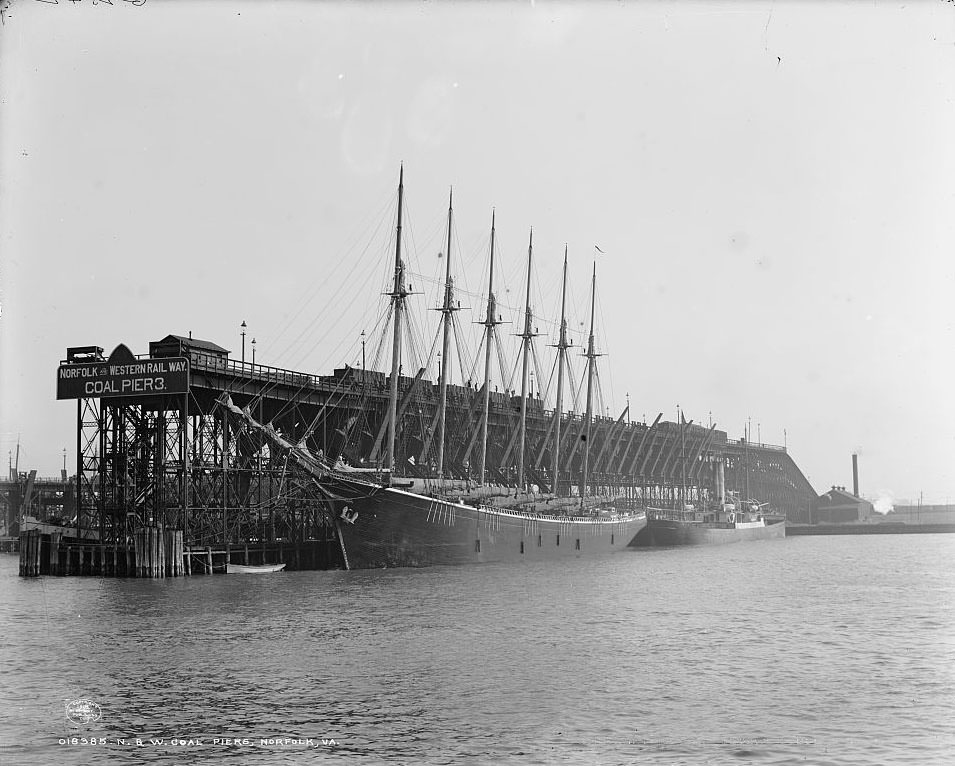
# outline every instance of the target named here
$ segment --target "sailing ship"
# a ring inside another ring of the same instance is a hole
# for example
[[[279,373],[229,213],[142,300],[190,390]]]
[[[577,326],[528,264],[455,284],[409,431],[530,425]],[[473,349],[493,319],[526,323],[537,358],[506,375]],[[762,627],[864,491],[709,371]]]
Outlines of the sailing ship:
[[[399,176],[394,276],[389,295],[392,320],[392,351],[383,464],[374,468],[348,467],[335,456],[313,453],[302,440],[293,445],[271,426],[257,422],[248,407],[240,408],[225,394],[219,403],[288,454],[293,464],[308,476],[333,527],[345,569],[407,567],[599,556],[627,549],[646,522],[646,511],[625,506],[622,496],[590,494],[589,452],[596,353],[594,343],[595,265],[591,289],[590,335],[587,351],[587,402],[581,442],[583,452],[579,491],[560,495],[555,479],[547,492],[528,481],[526,470],[528,390],[530,341],[534,336],[530,296],[533,231],[528,246],[527,290],[521,339],[523,357],[519,425],[516,440],[517,467],[513,481],[505,485],[487,482],[488,419],[490,400],[491,341],[500,322],[494,295],[495,218],[492,212],[487,310],[484,324],[485,344],[484,385],[477,393],[481,403],[480,430],[475,435],[477,454],[476,477],[446,476],[444,460],[451,323],[455,310],[451,272],[451,240],[452,206],[448,209],[448,243],[442,316],[444,365],[440,365],[436,421],[432,433],[437,452],[431,476],[400,477],[395,445],[398,435],[402,340],[409,288],[402,253],[403,167]],[[569,346],[566,316],[567,254],[565,249],[558,357],[557,401],[551,434],[551,476],[556,477],[561,434],[564,358]]]

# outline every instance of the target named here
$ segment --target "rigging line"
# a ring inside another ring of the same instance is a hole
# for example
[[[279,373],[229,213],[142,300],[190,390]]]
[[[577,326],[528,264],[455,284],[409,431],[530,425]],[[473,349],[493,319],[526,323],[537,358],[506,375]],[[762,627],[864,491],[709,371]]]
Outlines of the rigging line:
[[[358,327],[353,325],[350,332],[341,334],[340,333],[338,342],[326,352],[325,357],[332,359],[350,358],[351,354],[351,350],[355,348],[355,341],[354,337],[357,333],[353,332]],[[321,341],[321,338],[313,347],[310,351],[309,355],[315,351]],[[329,328],[329,332],[337,326],[337,322]],[[344,353],[343,349],[348,343],[347,349],[348,353]]]
[[[322,333],[318,334],[316,339],[310,347],[305,348],[305,350],[299,349],[299,355],[294,364],[299,367],[304,364],[306,359],[313,354],[318,346],[326,340],[346,317],[346,312],[339,311],[332,323],[324,325]],[[328,301],[322,311],[313,319],[313,323],[305,327],[293,343],[298,343],[304,335],[317,325],[321,325],[325,314],[338,308],[339,304],[335,301]],[[345,281],[363,284],[367,281],[364,271],[368,271],[369,267],[376,269],[377,263],[366,264],[365,269],[355,280],[351,279],[354,272],[361,264],[357,261],[352,267]],[[340,340],[338,345],[331,352],[337,352],[341,344]]]
[[[393,320],[393,304],[389,303],[385,322],[378,336],[378,341],[374,355],[372,368],[378,371],[382,372],[380,363],[383,361],[383,356],[387,340],[388,332]]]
[[[442,329],[440,326],[435,331],[432,343],[427,359],[427,365],[419,365],[421,366],[425,366],[430,374],[431,361],[436,357],[434,357],[439,338],[441,337]]]
[[[289,402],[295,404],[299,395],[308,388],[312,387],[312,377],[322,377],[308,373],[299,373],[293,370],[287,370],[294,375],[298,375],[303,378],[303,382],[293,395],[293,399]],[[250,401],[249,407],[253,403],[257,405],[259,401],[276,389],[280,385],[286,382],[285,380],[277,379],[268,384],[255,396]],[[284,412],[284,408],[279,412]]]
[[[319,412],[313,420],[313,423],[305,430],[304,435],[296,440],[300,442],[308,438],[317,426],[319,421],[319,417],[330,404],[336,392],[343,387],[348,377],[341,377],[336,383]],[[274,422],[300,404],[299,397],[306,387],[310,385],[310,382],[306,382],[301,386],[279,410],[271,420]],[[343,390],[337,401],[330,406],[336,407],[344,397],[345,394]]]
[[[492,349],[498,368],[497,377],[501,392],[507,390],[507,372],[510,364],[507,361],[504,347],[498,334],[495,332],[494,341],[494,348]],[[495,391],[500,390],[496,386]]]
[[[456,294],[460,290],[461,295],[470,295],[468,272],[467,266],[473,259],[473,255],[470,260],[465,254],[465,251],[461,244],[459,237],[459,231],[456,227],[453,234],[454,240],[457,245],[458,258],[462,265],[460,272],[460,276],[462,285],[460,288],[456,285],[455,290]]]
[[[498,338],[495,347],[497,354],[497,359],[499,366],[499,377],[501,388],[506,391],[508,387],[507,378],[507,367],[502,346]],[[495,391],[498,391],[497,387],[495,387]]]
[[[379,337],[379,329],[383,320],[386,318],[387,312],[383,312],[378,318],[371,329],[364,333],[366,345],[365,351],[367,352],[367,344],[369,339]],[[349,349],[350,356],[356,359],[354,366],[360,369],[362,365],[361,350],[361,334],[358,335],[359,340],[353,341],[353,345]],[[366,358],[364,362],[366,369],[376,369],[373,367],[368,367]]]
[[[406,273],[422,271],[421,259],[419,254],[421,250],[418,246],[415,235],[416,228],[414,224],[415,218],[412,214],[411,196],[406,190],[404,199],[405,213],[405,220],[403,230],[407,236],[409,245],[405,252],[404,261],[406,265]],[[420,314],[422,310],[420,303],[414,303],[406,313],[410,317],[414,311]]]
[[[542,388],[542,383],[543,379],[538,351],[536,345],[531,345],[532,359],[534,365],[534,369],[537,381],[537,389],[539,393]]]
[[[322,285],[326,287],[330,284],[334,284],[332,277],[340,267],[347,265],[349,270],[340,283],[347,285],[352,283],[352,275],[356,269],[363,268],[367,269],[371,265],[380,261],[377,253],[373,260],[368,258],[369,250],[376,240],[383,221],[380,221],[373,234],[356,259],[350,259],[344,256],[338,259],[332,273],[323,280]],[[291,353],[294,348],[301,342],[303,336],[311,329],[314,324],[318,324],[325,315],[334,305],[335,301],[326,301],[311,321],[306,323],[302,330],[275,355],[280,359]],[[301,306],[294,316],[287,321],[289,325],[300,315],[306,306]]]
[[[251,401],[255,405],[279,386],[284,381],[276,380],[266,385]],[[306,381],[299,389],[296,396],[311,385],[310,380],[306,379]],[[333,350],[337,353],[338,346]],[[379,317],[379,322],[382,320]],[[338,345],[340,346],[341,342]]]
[[[476,384],[477,378],[477,367],[482,356],[482,351],[487,338],[485,333],[481,338],[468,375],[467,380]]]
[[[467,372],[465,367],[467,360],[467,345],[462,343],[462,337],[463,331],[457,316],[452,316],[452,325],[454,332],[455,344],[458,360],[458,364],[461,375],[461,383],[463,384],[467,378],[465,377]]]
[[[599,366],[597,365],[595,359],[594,368],[594,386],[597,400],[598,414],[602,417],[606,416],[606,407],[603,398],[600,383],[600,377]]]
[[[566,370],[573,407],[575,413],[579,411],[579,402],[578,393],[583,383],[583,375],[581,379],[579,386],[575,381],[570,354],[565,354],[565,360]]]
[[[356,358],[355,368],[360,367],[361,338],[363,333],[367,342],[375,343],[376,338],[380,344],[384,341],[392,314],[392,306],[390,300],[384,306],[370,330],[363,332],[367,325],[362,323],[362,333],[355,331],[359,328],[353,325],[351,332],[347,333],[344,337],[351,337],[352,341],[346,352],[346,358]],[[378,370],[377,362],[380,356],[380,345],[379,350],[373,354],[373,363],[369,365],[365,362],[367,369]]]
[[[379,221],[358,257],[361,258],[377,237],[377,233],[385,219],[385,211],[394,204],[395,192],[391,190],[384,198],[375,211],[367,216],[356,228],[348,239],[354,240],[345,247],[340,257],[336,259],[336,263],[330,274],[323,275],[321,279],[315,281],[310,296],[307,300],[300,300],[296,303],[299,307],[295,314],[290,315],[277,331],[276,339],[281,337],[306,306],[310,304],[323,288],[327,286],[338,269],[349,260],[347,256],[358,246],[361,236],[374,220]]]
[[[409,328],[408,337],[409,351],[411,355],[409,359],[414,362],[416,367],[426,366],[420,363],[424,357],[422,352],[421,339],[425,337],[417,325],[417,320],[409,316]],[[438,334],[436,333],[435,340],[432,345],[432,349],[428,356],[428,368],[434,353],[434,349],[437,343]]]
[[[301,403],[299,397],[306,389],[312,386],[311,376],[303,376],[304,380],[302,384],[273,417],[273,421],[287,413],[291,408],[296,407]],[[338,389],[342,388],[347,378],[343,377],[337,381],[336,385],[327,397],[323,409],[328,406]],[[337,406],[347,393],[343,389],[334,405]],[[277,380],[275,385],[279,385]]]
[[[557,370],[557,366],[559,363],[559,356],[555,356],[547,381],[547,385],[544,394],[545,401],[549,401],[551,393],[552,387],[555,383],[555,377]],[[555,391],[554,393],[553,409],[557,410],[556,393]]]
[[[422,366],[420,363],[423,358],[421,344],[423,339],[427,337],[427,333],[422,328],[427,327],[427,323],[422,321],[421,317],[414,313],[408,312],[406,316],[407,322],[407,333],[405,339],[409,362]]]
[[[515,360],[514,366],[508,379],[507,389],[511,391],[515,391],[515,386],[514,384],[517,378],[518,370],[521,366],[521,355],[517,353]]]

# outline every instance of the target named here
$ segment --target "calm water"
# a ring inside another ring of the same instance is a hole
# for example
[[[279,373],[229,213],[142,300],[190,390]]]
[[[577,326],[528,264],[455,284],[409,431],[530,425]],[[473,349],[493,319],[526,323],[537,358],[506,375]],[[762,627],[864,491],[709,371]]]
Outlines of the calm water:
[[[806,537],[709,548],[638,551],[592,561],[363,572],[286,573],[257,577],[221,576],[161,581],[16,577],[16,557],[0,558],[3,629],[0,695],[0,761],[5,764],[158,763],[287,764],[310,763],[465,763],[830,764],[955,763],[955,534],[857,537]],[[100,720],[77,726],[66,717],[66,702],[87,699],[101,706]],[[261,738],[312,738],[310,744],[261,744]],[[69,737],[106,738],[105,744],[69,744]],[[170,744],[173,738],[202,744]]]

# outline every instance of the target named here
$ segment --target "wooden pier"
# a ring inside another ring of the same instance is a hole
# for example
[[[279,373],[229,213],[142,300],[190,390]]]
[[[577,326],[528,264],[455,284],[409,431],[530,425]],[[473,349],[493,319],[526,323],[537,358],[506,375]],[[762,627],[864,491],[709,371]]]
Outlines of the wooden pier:
[[[260,565],[284,563],[286,570],[321,570],[341,567],[338,541],[331,537],[294,543],[273,542],[222,547],[184,547],[182,531],[150,527],[136,531],[130,544],[108,543],[67,538],[58,533],[44,534],[39,530],[23,531],[19,538],[19,574],[25,578],[43,575],[119,577],[162,579],[160,578],[226,573],[228,564]]]

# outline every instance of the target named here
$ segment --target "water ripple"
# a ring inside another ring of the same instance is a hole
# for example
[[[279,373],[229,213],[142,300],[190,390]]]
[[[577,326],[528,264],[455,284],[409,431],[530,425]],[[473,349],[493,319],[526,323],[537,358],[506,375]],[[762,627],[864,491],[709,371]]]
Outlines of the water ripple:
[[[201,750],[202,762],[247,764],[304,763],[476,763],[844,764],[946,763],[955,749],[955,592],[952,535],[855,538],[803,538],[716,548],[640,552],[596,560],[399,571],[285,573],[264,578],[200,577],[161,582],[67,578],[18,579],[8,557],[0,566],[6,638],[0,664],[5,684],[0,694],[0,761],[15,763],[87,764],[93,751],[113,763],[148,764],[183,763]],[[84,727],[69,723],[64,702],[83,697],[101,705],[103,718]],[[106,744],[59,745],[64,738],[106,737]],[[273,743],[284,738],[314,740],[312,745]],[[201,740],[202,745],[170,744],[172,740]]]

